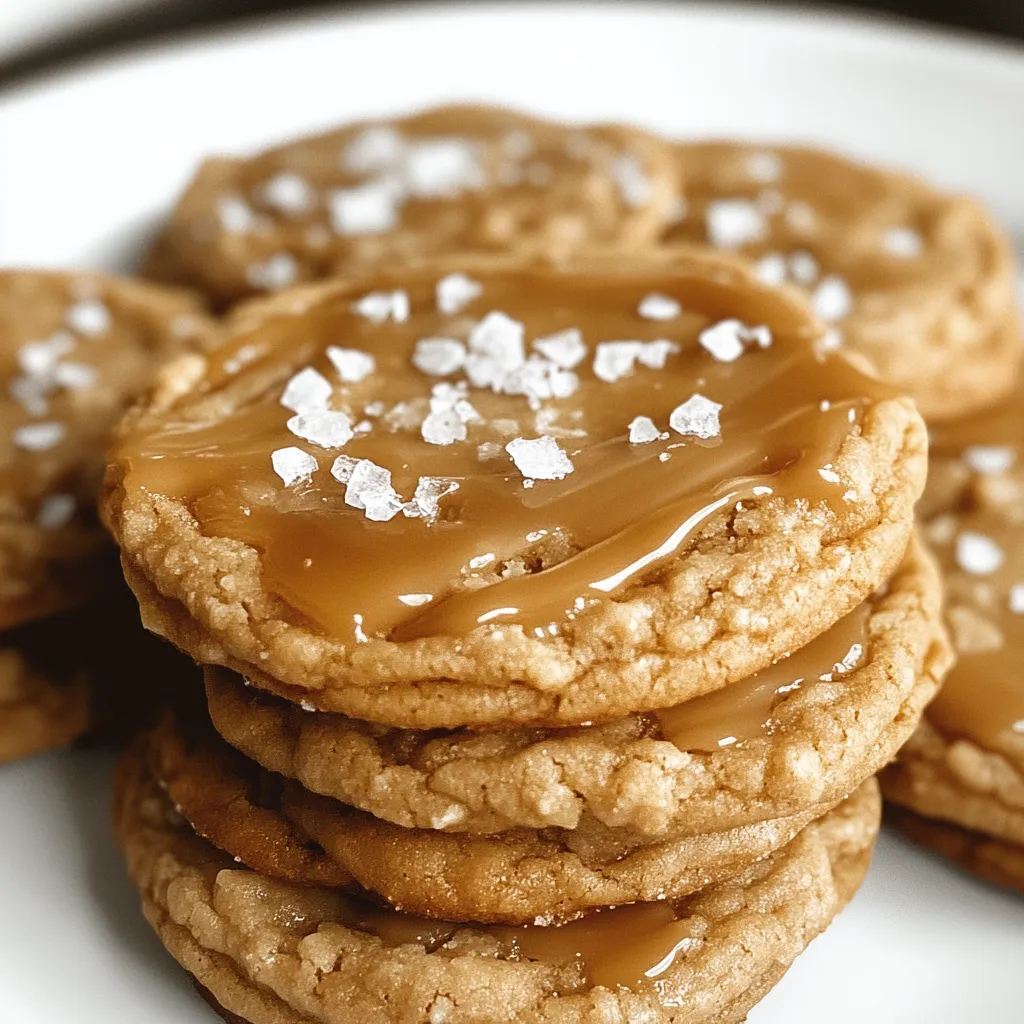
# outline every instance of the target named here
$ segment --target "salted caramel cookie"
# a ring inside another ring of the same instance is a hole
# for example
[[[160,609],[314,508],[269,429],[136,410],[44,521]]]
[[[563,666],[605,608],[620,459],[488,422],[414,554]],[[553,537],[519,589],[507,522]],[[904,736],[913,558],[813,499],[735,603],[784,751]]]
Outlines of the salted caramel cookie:
[[[0,764],[68,745],[88,734],[90,740],[119,739],[134,729],[195,670],[182,655],[144,630],[139,622],[137,606],[123,585],[120,591],[86,606],[0,633]]]
[[[928,488],[926,534],[940,560],[947,592],[947,618],[958,659],[937,699],[927,710],[925,721],[883,778],[887,797],[920,815],[936,818],[1017,846],[1024,846],[1024,508],[1024,398],[1019,388],[1003,406],[962,423],[946,425],[934,431],[936,479]]]
[[[653,243],[676,196],[675,165],[670,147],[647,132],[620,126],[564,126],[500,108],[457,106],[434,109],[404,118],[359,123],[283,145],[247,159],[206,160],[180,200],[149,261],[149,273],[158,279],[195,285],[221,303],[330,276],[396,266],[440,254],[512,251],[556,258],[596,245],[633,250]]]
[[[818,314],[833,325],[832,341],[867,359],[882,378],[913,397],[928,422],[954,418],[984,407],[1007,392],[1024,350],[1018,307],[1014,251],[1004,233],[976,199],[940,192],[916,177],[877,168],[820,150],[781,145],[711,142],[681,144],[676,148],[683,200],[678,221],[664,232],[664,245],[700,241],[753,258],[762,278],[771,283],[791,282],[807,290]]]
[[[376,894],[397,909],[431,918],[517,924],[571,919],[591,908],[639,901],[681,897],[731,876],[790,842],[800,829],[827,810],[823,805],[786,818],[709,834],[649,843],[586,821],[578,829],[513,830],[489,837],[459,836],[395,826],[333,800],[315,796],[241,757],[201,722],[185,722],[168,718],[147,737],[150,771],[194,830],[254,870],[292,883],[329,885]]]
[[[328,1024],[367,1020],[398,1024],[498,1024],[562,1024],[644,1019],[654,1022],[742,1021],[747,1011],[850,898],[864,875],[877,830],[879,809],[875,783],[869,782],[842,806],[804,829],[789,845],[728,881],[680,901],[663,901],[595,913],[562,928],[453,925],[384,910],[331,889],[290,885],[242,868],[192,832],[147,775],[140,757],[129,755],[119,768],[116,829],[147,917],[169,951],[227,1011],[259,1024],[316,1020]]]
[[[196,298],[185,293],[102,275],[0,270],[0,372],[5,380],[0,410],[0,630],[78,605],[120,579],[107,537],[96,519],[95,502],[111,428],[126,408],[149,385],[159,364],[203,342],[212,328]]]
[[[231,744],[270,770],[300,781],[308,790],[341,800],[401,826],[486,834],[516,827],[573,829],[588,819],[643,835],[693,835],[797,813],[817,804],[835,802],[889,762],[911,733],[949,665],[950,651],[941,623],[940,586],[935,566],[916,540],[886,588],[805,647],[752,678],[673,708],[577,729],[432,732],[391,729],[331,714],[313,713],[244,685],[240,677],[220,668],[205,671],[208,703],[214,726]]]
[[[1024,895],[1024,845],[1010,843],[996,839],[982,832],[976,832],[897,808],[888,808],[885,819],[915,842],[932,850],[979,878],[992,884],[1017,891]]]
[[[816,349],[822,327],[797,300],[761,285],[736,263],[709,255],[678,262],[672,272],[562,273],[510,267],[459,276],[425,269],[362,283],[334,282],[240,315],[214,354],[184,359],[169,367],[151,401],[124,421],[105,484],[105,512],[148,625],[205,663],[235,668],[256,684],[314,707],[405,728],[578,724],[676,704],[751,675],[811,640],[855,608],[892,573],[906,549],[926,464],[924,427],[914,408],[834,354]],[[463,293],[456,313],[449,302],[454,279]]]

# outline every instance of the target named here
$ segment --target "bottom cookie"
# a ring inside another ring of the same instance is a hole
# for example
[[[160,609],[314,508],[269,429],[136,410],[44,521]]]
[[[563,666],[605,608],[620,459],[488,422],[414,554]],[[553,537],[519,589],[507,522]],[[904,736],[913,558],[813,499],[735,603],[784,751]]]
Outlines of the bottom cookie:
[[[188,672],[188,660],[142,628],[135,602],[127,592],[77,610],[0,632],[0,764],[69,745],[88,733],[123,735],[160,701],[171,685],[181,686],[182,672]]]
[[[852,896],[866,872],[877,831],[880,800],[873,780],[837,808],[807,827],[786,847],[750,866],[735,878],[685,898],[595,912],[561,928],[464,925],[433,921],[397,913],[330,889],[284,883],[244,868],[193,833],[149,775],[141,754],[132,751],[119,768],[115,819],[117,833],[148,919],[168,949],[226,1011],[254,1024],[352,1024],[372,1021],[376,1024],[604,1024],[611,1021],[682,1022],[739,1021]]]
[[[964,870],[989,883],[1024,894],[1024,847],[945,822],[927,818],[902,808],[891,806],[886,810],[886,819],[910,839],[942,856]]]

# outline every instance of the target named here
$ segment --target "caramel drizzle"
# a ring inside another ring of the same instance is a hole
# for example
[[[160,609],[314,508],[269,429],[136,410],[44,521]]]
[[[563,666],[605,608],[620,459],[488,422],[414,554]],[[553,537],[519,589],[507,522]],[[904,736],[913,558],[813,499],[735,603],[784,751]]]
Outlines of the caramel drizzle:
[[[889,393],[838,356],[813,351],[814,329],[801,310],[767,289],[690,276],[639,279],[522,272],[479,276],[485,291],[461,316],[443,317],[434,311],[433,276],[403,281],[413,305],[410,323],[371,325],[349,311],[354,294],[342,294],[294,315],[273,317],[219,349],[208,370],[201,399],[123,443],[114,456],[124,469],[126,491],[141,489],[185,499],[206,535],[236,538],[259,550],[264,584],[326,633],[349,643],[376,637],[409,640],[431,635],[463,636],[480,624],[521,626],[538,634],[555,633],[565,621],[659,569],[712,515],[727,514],[741,501],[773,495],[841,508],[848,484],[826,481],[820,474],[857,426],[864,408]],[[592,375],[589,357],[579,368],[580,388],[571,398],[545,402],[559,430],[584,430],[587,438],[560,437],[576,468],[566,479],[527,486],[506,459],[478,462],[477,444],[507,441],[494,424],[517,418],[522,436],[531,436],[525,399],[472,390],[469,395],[485,423],[470,427],[469,442],[443,447],[428,445],[414,432],[374,430],[347,443],[343,453],[389,468],[399,493],[410,494],[419,475],[447,477],[461,484],[434,525],[400,518],[376,524],[343,503],[344,488],[327,474],[335,453],[318,452],[321,467],[308,486],[285,491],[270,469],[270,452],[300,442],[284,428],[290,413],[277,403],[284,381],[305,364],[331,376],[324,349],[333,343],[374,354],[379,371],[360,384],[335,388],[334,408],[358,410],[371,401],[397,402],[427,395],[431,381],[409,366],[415,340],[431,336],[465,337],[469,325],[492,309],[524,321],[528,339],[577,326],[590,346],[607,339],[672,339],[681,349],[661,372],[644,369],[611,385]],[[648,415],[667,431],[668,413],[695,391],[723,404],[720,438],[704,441],[676,435],[645,445],[630,445],[625,428],[635,415]],[[774,343],[729,363],[715,361],[695,340],[701,329],[728,316],[772,328]],[[635,313],[641,297],[654,290],[681,301],[685,313],[672,323],[646,321]],[[499,567],[519,561],[528,571],[507,578],[468,568],[483,561]],[[409,608],[401,595],[431,594],[426,608]],[[244,353],[254,358],[237,381],[230,369]],[[223,415],[226,395],[239,407]]]

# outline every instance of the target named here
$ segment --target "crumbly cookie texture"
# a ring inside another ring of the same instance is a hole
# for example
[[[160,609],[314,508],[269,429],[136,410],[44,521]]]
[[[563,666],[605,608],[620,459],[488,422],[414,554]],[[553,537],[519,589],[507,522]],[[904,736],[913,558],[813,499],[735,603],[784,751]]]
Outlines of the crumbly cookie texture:
[[[115,817],[117,833],[148,919],[170,952],[229,1011],[259,1024],[316,1020],[330,1024],[362,1019],[398,1024],[486,1024],[514,1020],[528,1024],[585,1024],[642,1019],[654,1022],[741,1021],[749,1008],[850,898],[863,877],[877,831],[879,807],[875,783],[868,783],[844,805],[804,830],[791,844],[729,881],[689,898],[680,912],[694,934],[691,946],[662,976],[661,992],[588,987],[575,966],[508,957],[497,940],[479,927],[454,925],[433,937],[430,946],[414,943],[387,945],[374,935],[353,926],[349,901],[332,891],[286,884],[241,868],[194,835],[146,773],[139,755],[128,754],[119,770]]]
[[[390,729],[331,714],[311,713],[242,685],[241,679],[223,670],[206,670],[207,698],[214,725],[230,743],[268,769],[294,779],[313,792],[338,799],[405,827],[475,833],[496,832],[515,827],[572,829],[589,819],[646,836],[697,834],[796,813],[814,805],[836,801],[890,761],[916,725],[950,663],[951,651],[941,624],[941,590],[935,565],[916,539],[884,592],[872,601],[865,663],[830,682],[798,690],[773,707],[767,733],[714,752],[681,749],[662,737],[656,718],[640,715],[579,729],[440,733]]]
[[[930,849],[986,882],[1024,894],[1024,846],[1000,840],[981,832],[972,831],[949,823],[918,815],[904,809],[889,807],[886,812],[886,820],[895,826],[913,841]]]
[[[910,537],[913,507],[925,476],[926,438],[922,420],[908,400],[882,398],[870,402],[841,442],[827,472],[852,484],[837,505],[782,494],[739,502],[702,521],[661,565],[565,622],[555,635],[539,635],[518,625],[476,627],[464,635],[427,635],[411,641],[373,635],[352,644],[325,634],[264,586],[265,567],[256,548],[231,537],[205,535],[186,501],[150,490],[125,487],[124,466],[114,463],[107,472],[104,515],[122,548],[124,574],[140,600],[146,624],[205,663],[233,667],[261,687],[324,710],[413,729],[520,724],[569,725],[675,704],[745,677],[820,634],[877,588],[896,568]],[[191,358],[169,367],[150,403],[124,422],[121,437],[126,443],[182,409],[210,414],[211,404],[194,406],[196,389],[207,364]],[[280,331],[288,303],[296,317],[367,287],[339,282],[240,314],[235,329],[253,337],[267,324]],[[761,288],[736,262],[691,257],[688,271],[734,287]],[[288,468],[276,467],[283,480],[302,479],[305,449],[293,448]],[[264,388],[271,367],[241,377],[243,388]],[[219,393],[215,407],[225,413],[242,397],[238,389]],[[815,327],[805,308],[791,304],[791,315]],[[558,464],[542,461],[541,472],[558,473]]]
[[[207,159],[186,190],[149,258],[148,274],[158,279],[195,285],[221,303],[339,274],[400,264],[451,252],[515,252],[558,259],[598,244],[632,251],[653,243],[675,201],[675,165],[670,146],[642,130],[618,126],[563,126],[501,108],[457,106],[434,109],[405,118],[359,123],[283,145],[247,159]]]
[[[663,243],[703,242],[751,257],[765,281],[794,284],[807,290],[818,313],[836,327],[835,341],[868,359],[882,378],[913,397],[927,420],[952,419],[983,407],[1008,391],[1024,351],[1017,297],[1015,261],[1010,241],[988,212],[973,198],[941,193],[914,176],[871,167],[824,151],[793,146],[711,142],[680,144],[676,149],[683,200],[680,219],[666,230]]]
[[[95,496],[103,470],[110,431],[125,409],[150,385],[157,367],[171,357],[202,346],[212,333],[212,323],[193,294],[103,275],[25,271],[0,271],[0,346],[4,361],[4,386],[0,401],[0,420],[4,432],[0,465],[0,628],[6,628],[81,604],[119,578],[106,535],[96,519]]]
[[[949,822],[1024,847],[1024,766],[1009,757],[986,750],[968,740],[946,737],[926,719],[901,752],[896,762],[881,774],[883,790],[888,799],[921,815]]]
[[[375,892],[398,910],[431,918],[515,924],[569,920],[590,908],[680,897],[727,878],[790,842],[801,829],[828,809],[822,805],[793,816],[709,834],[649,843],[590,822],[577,829],[513,830],[492,837],[456,836],[395,826],[329,799],[314,796],[245,760],[203,725],[189,726],[169,718],[148,737],[150,771],[195,831],[255,870],[286,881]]]
[[[116,592],[87,606],[0,633],[0,764],[68,745],[81,738],[107,739],[124,737],[150,718],[158,704],[183,684],[194,670],[182,655],[141,628],[137,606],[123,585]],[[144,677],[139,675],[139,666],[145,666]]]

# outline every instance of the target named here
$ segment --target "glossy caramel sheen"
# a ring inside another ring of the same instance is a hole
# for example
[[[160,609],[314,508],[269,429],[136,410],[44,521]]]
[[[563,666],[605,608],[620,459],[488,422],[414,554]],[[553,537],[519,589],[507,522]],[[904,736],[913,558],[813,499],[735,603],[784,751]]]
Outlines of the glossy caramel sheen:
[[[770,734],[773,726],[773,710],[787,695],[818,682],[829,682],[865,665],[870,658],[868,643],[868,626],[872,604],[865,602],[825,632],[788,657],[749,678],[717,691],[650,715],[662,737],[683,750],[712,751]]]
[[[947,603],[958,660],[935,701],[928,707],[928,717],[945,735],[970,739],[985,749],[1024,759],[1024,611],[1014,611],[1010,599],[1014,588],[1024,585],[1024,510],[1018,502],[1024,488],[1024,387],[1019,387],[1010,399],[988,413],[933,429],[932,452],[939,457],[962,458],[965,450],[975,445],[1010,449],[1014,458],[1006,473],[989,476],[973,473],[949,529],[933,541],[943,567],[947,589]],[[967,531],[993,540],[1005,558],[993,572],[968,573],[957,560],[957,539]]]
[[[206,535],[237,538],[260,551],[264,584],[319,628],[344,642],[377,635],[403,641],[431,635],[462,636],[481,624],[518,624],[541,635],[556,633],[567,620],[657,570],[711,516],[755,496],[774,494],[841,507],[849,485],[821,477],[868,404],[889,394],[838,356],[815,352],[817,325],[791,300],[727,274],[631,277],[508,271],[476,274],[484,293],[455,316],[436,312],[434,275],[420,273],[376,286],[407,289],[412,311],[408,323],[372,324],[349,308],[360,293],[338,289],[293,313],[268,316],[218,349],[195,396],[122,441],[116,455],[128,494],[142,489],[184,499]],[[589,348],[576,393],[532,411],[526,399],[472,387],[468,396],[484,422],[469,424],[467,442],[441,446],[425,443],[418,430],[434,379],[411,367],[410,357],[417,339],[442,336],[465,340],[473,324],[496,309],[525,324],[526,342],[569,328],[579,328]],[[359,420],[370,403],[419,403],[420,415],[409,429],[375,418],[370,432],[349,440],[342,453],[389,468],[396,491],[408,499],[422,475],[458,481],[435,523],[399,517],[375,523],[344,503],[345,488],[328,473],[335,455],[294,437],[284,426],[291,413],[278,403],[286,381],[304,366],[314,366],[336,385],[331,405]],[[477,445],[553,434],[575,465],[571,476],[528,485],[501,448],[498,457],[481,462]],[[649,416],[666,433],[670,412],[697,392],[721,404],[721,436],[707,441],[677,434],[642,446],[628,443],[628,424],[637,416]],[[612,384],[599,380],[591,370],[596,343],[609,340],[669,338],[681,348],[660,371],[643,367]],[[770,327],[774,341],[767,349],[753,344],[734,362],[718,362],[696,341],[700,330],[727,317]],[[293,444],[318,457],[320,467],[309,483],[286,488],[271,469],[271,452]],[[375,356],[378,371],[358,384],[342,386],[325,355],[328,344],[360,349]],[[685,313],[669,322],[644,319],[636,312],[642,298],[655,291],[680,301]],[[430,595],[426,603],[412,608],[402,595]]]

